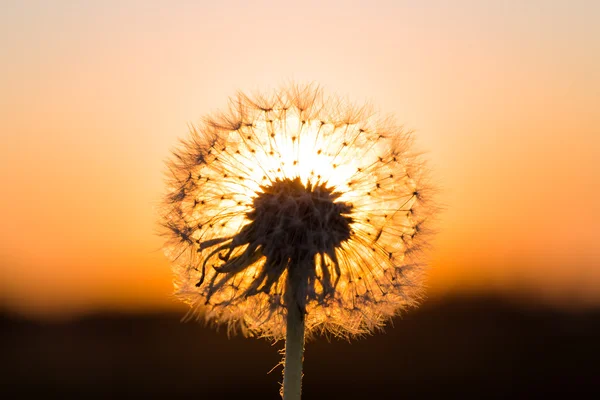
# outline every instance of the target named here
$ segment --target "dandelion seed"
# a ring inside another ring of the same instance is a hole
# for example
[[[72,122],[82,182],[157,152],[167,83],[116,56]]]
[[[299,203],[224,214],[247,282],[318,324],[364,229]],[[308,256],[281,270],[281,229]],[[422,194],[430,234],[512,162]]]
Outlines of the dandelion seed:
[[[310,85],[285,89],[271,95],[248,96],[241,94],[231,100],[228,112],[207,118],[200,126],[192,127],[190,137],[182,143],[168,164],[169,191],[165,197],[162,221],[168,241],[165,251],[172,261],[177,296],[190,305],[193,314],[208,321],[227,323],[231,330],[278,340],[287,336],[283,392],[285,399],[299,399],[304,334],[327,333],[347,338],[371,332],[402,310],[417,303],[420,298],[423,269],[420,254],[430,233],[429,224],[435,209],[431,202],[431,190],[423,163],[411,151],[411,133],[378,118],[366,107],[360,108],[334,97],[326,99],[319,88]]]

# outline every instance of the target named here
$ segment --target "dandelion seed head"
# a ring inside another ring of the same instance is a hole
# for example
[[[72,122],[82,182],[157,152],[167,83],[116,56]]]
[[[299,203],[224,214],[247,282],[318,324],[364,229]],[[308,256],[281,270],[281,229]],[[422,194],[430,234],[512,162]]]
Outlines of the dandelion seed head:
[[[195,316],[218,323],[226,323],[231,329],[278,339],[284,336],[286,309],[293,306],[302,309],[307,332],[323,332],[346,337],[371,332],[400,311],[417,303],[421,296],[423,273],[422,251],[431,232],[430,221],[435,212],[426,168],[419,155],[412,153],[412,135],[386,119],[381,119],[367,107],[358,107],[338,97],[325,98],[320,88],[310,85],[285,88],[270,95],[247,96],[241,93],[231,99],[228,111],[205,119],[200,125],[192,127],[190,135],[173,154],[168,164],[168,192],[165,197],[161,222],[167,239],[165,250],[172,262],[176,295],[189,304]],[[294,297],[285,296],[287,281],[293,286]]]

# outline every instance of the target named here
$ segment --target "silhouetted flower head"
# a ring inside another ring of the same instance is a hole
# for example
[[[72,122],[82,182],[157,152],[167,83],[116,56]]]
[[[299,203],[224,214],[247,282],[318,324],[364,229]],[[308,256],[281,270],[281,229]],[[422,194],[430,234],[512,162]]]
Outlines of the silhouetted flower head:
[[[424,267],[421,261],[421,250],[429,233],[429,221],[435,208],[431,203],[426,171],[418,156],[411,151],[411,135],[388,120],[378,118],[367,107],[357,107],[338,97],[325,98],[319,87],[289,87],[269,95],[247,96],[241,93],[231,100],[228,112],[205,119],[173,154],[168,164],[169,191],[165,198],[162,221],[168,239],[167,254],[172,260],[177,296],[189,304],[197,315],[212,321],[277,339],[284,335],[286,308],[294,306],[303,310],[307,332],[316,331],[348,336],[370,332],[405,307],[414,305],[419,298]],[[283,295],[291,287],[294,297]]]

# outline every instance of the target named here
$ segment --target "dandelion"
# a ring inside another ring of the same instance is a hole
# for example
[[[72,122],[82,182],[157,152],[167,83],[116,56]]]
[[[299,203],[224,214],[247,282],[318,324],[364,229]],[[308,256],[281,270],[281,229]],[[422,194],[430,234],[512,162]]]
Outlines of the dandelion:
[[[424,164],[412,150],[412,135],[388,120],[379,118],[367,107],[358,107],[339,97],[326,98],[320,88],[309,85],[289,87],[269,95],[238,95],[230,101],[229,111],[206,118],[201,125],[192,127],[191,134],[174,153],[168,164],[169,191],[165,198],[162,220],[167,238],[166,252],[172,261],[177,296],[191,306],[190,314],[214,323],[226,323],[230,330],[279,340],[286,338],[283,391],[284,400],[300,399],[304,335],[324,333],[347,338],[372,332],[400,311],[417,303],[420,298],[424,266],[420,256],[429,234],[429,222],[435,210]]]

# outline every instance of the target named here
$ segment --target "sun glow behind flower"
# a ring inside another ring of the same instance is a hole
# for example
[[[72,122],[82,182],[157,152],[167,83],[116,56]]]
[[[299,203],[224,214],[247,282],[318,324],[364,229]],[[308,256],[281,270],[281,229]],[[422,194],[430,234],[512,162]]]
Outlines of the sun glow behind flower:
[[[287,88],[269,96],[248,96],[241,94],[231,101],[229,112],[206,119],[174,155],[169,165],[171,189],[166,199],[163,223],[169,240],[167,252],[173,262],[177,295],[209,320],[229,323],[230,327],[277,338],[284,335],[286,302],[284,292],[292,252],[285,247],[306,247],[297,303],[306,313],[306,331],[325,331],[345,336],[369,332],[402,309],[419,300],[423,268],[419,253],[429,232],[428,224],[434,208],[430,202],[430,190],[422,162],[411,151],[411,135],[387,121],[379,119],[367,107],[357,107],[336,97],[325,99],[320,89],[311,86]],[[299,233],[289,234],[297,227]]]

